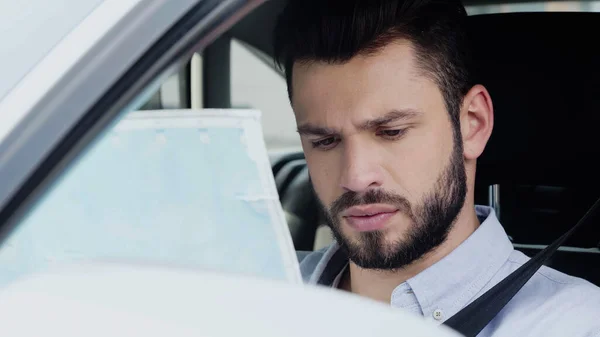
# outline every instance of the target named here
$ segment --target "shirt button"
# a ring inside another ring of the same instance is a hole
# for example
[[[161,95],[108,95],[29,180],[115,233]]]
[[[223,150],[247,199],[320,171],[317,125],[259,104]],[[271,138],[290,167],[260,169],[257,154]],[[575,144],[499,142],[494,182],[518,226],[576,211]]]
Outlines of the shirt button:
[[[443,319],[444,317],[443,311],[440,309],[436,309],[433,313],[433,317],[434,319],[439,321]]]

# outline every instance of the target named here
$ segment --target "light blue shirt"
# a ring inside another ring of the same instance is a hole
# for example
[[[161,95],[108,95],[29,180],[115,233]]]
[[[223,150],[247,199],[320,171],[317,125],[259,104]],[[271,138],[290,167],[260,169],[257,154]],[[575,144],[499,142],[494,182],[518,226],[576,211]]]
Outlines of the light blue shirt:
[[[390,299],[391,307],[400,308],[427,317],[441,324],[519,267],[529,259],[526,255],[514,249],[512,244],[492,209],[484,206],[475,206],[479,219],[485,219],[473,234],[451,253],[435,264],[395,288]],[[600,337],[600,288],[585,280],[570,276],[550,268],[543,266],[488,325],[478,336],[511,337],[515,336],[564,337]],[[300,266],[304,281],[310,284],[316,284],[332,265],[332,258],[340,247],[334,243],[327,248],[299,257],[301,261]],[[337,287],[342,272],[335,276],[332,286]],[[347,265],[347,260],[338,262]]]

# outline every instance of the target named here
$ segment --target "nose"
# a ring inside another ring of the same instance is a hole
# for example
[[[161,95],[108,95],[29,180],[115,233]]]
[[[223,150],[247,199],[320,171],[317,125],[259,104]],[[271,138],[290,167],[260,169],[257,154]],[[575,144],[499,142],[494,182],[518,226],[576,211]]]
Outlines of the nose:
[[[340,184],[343,189],[347,191],[351,191],[359,193],[364,192],[370,189],[381,187],[383,178],[379,155],[373,145],[367,142],[363,142],[359,139],[352,140],[347,139],[344,145],[342,157],[342,171]]]

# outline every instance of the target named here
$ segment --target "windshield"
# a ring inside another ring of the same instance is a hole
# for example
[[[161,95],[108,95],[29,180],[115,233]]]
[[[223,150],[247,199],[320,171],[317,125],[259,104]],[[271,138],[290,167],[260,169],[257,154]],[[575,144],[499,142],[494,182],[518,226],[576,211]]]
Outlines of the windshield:
[[[0,39],[2,43],[0,57],[0,72],[2,76],[0,83],[0,100],[7,95],[10,90],[65,36],[90,13],[104,1],[102,0],[57,0],[53,1],[37,0],[25,0],[21,1],[0,1]]]

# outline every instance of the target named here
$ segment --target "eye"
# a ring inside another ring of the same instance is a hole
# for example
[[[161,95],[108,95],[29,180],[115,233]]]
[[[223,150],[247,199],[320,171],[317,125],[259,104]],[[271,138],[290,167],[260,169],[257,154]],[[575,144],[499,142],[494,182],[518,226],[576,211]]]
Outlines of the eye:
[[[326,138],[311,142],[313,147],[314,148],[325,149],[325,150],[333,148],[338,142],[338,140],[334,137],[329,137],[327,138]]]
[[[390,130],[379,130],[377,133],[378,136],[381,136],[387,139],[391,139],[391,140],[400,138],[401,137],[405,134],[406,130],[407,129],[392,129]]]

